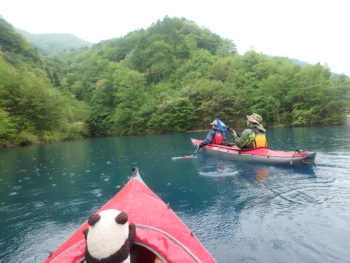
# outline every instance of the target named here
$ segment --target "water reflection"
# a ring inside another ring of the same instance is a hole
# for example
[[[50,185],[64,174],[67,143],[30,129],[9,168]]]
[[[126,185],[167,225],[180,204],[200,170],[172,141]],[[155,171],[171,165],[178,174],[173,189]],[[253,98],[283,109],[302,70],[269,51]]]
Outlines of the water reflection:
[[[235,196],[240,200],[246,198],[245,202],[248,207],[252,205],[262,204],[266,202],[271,202],[275,199],[279,199],[289,203],[301,204],[308,203],[314,203],[318,202],[315,198],[308,194],[303,189],[303,185],[298,189],[296,182],[316,177],[315,169],[310,169],[282,167],[274,167],[257,164],[245,163],[227,160],[223,160],[212,157],[202,156],[197,161],[198,172],[201,176],[213,178],[216,183],[224,184],[229,182],[228,178],[232,177],[231,182],[231,186],[236,186],[230,190],[236,194],[240,192],[241,196]],[[221,194],[225,191],[221,191],[216,194]],[[249,191],[249,196],[246,195],[246,191]],[[239,191],[243,188],[245,192]]]

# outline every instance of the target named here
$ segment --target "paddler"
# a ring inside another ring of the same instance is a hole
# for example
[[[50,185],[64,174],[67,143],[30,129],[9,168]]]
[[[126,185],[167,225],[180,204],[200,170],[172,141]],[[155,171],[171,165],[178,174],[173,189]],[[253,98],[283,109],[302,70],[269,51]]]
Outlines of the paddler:
[[[228,129],[226,125],[221,121],[217,118],[215,118],[215,120],[209,124],[213,127],[212,128],[208,133],[205,139],[199,145],[197,149],[199,149],[209,144],[224,144],[226,138],[225,133],[227,130]]]
[[[248,128],[243,131],[241,136],[237,135],[237,132],[231,128],[231,132],[233,136],[233,141],[236,145],[238,147],[242,149],[253,149],[263,147],[267,147],[267,142],[265,132],[266,134],[266,130],[261,123],[262,121],[262,117],[258,114],[254,113],[251,115],[246,116],[247,118],[247,124]]]

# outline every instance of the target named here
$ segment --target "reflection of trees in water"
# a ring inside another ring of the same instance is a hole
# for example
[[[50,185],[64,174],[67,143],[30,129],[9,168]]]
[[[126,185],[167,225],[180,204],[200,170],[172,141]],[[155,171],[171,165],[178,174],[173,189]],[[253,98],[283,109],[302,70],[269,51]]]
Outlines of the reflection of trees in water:
[[[307,194],[295,188],[291,187],[286,184],[284,184],[281,188],[277,188],[275,184],[269,182],[267,179],[272,175],[268,168],[262,167],[253,168],[256,173],[255,182],[250,179],[246,177],[242,177],[255,187],[262,187],[266,189],[274,195],[268,196],[261,200],[260,200],[259,204],[264,202],[269,201],[278,197],[290,203],[303,204],[305,200],[309,203],[313,203],[318,202],[314,198]],[[297,201],[297,197],[302,197],[303,202]],[[291,195],[290,199],[287,195]],[[280,178],[283,180],[283,177]],[[280,180],[277,181],[280,182]]]
[[[256,168],[254,169],[257,175],[256,176],[256,180],[261,183],[264,183],[266,178],[270,176],[270,173],[267,168],[262,168],[262,167],[260,168]]]
[[[223,160],[213,157],[201,156],[196,161],[196,166],[200,175],[212,178],[215,182],[224,183],[230,183],[236,186],[232,190],[235,194],[239,193],[247,198],[248,194],[251,197],[256,197],[254,203],[257,204],[268,202],[276,198],[279,198],[290,203],[300,204],[309,203],[315,203],[318,201],[308,194],[302,189],[298,189],[289,185],[293,185],[293,181],[298,179],[299,174],[304,177],[307,175],[314,175],[314,171],[311,169],[298,169],[286,167],[278,167],[232,161],[228,160]],[[252,188],[244,188],[241,184],[248,183]],[[258,189],[260,193],[258,193],[252,189]],[[238,190],[244,189],[245,193]],[[237,198],[241,198],[241,196],[237,196]],[[257,202],[256,198],[260,199]]]

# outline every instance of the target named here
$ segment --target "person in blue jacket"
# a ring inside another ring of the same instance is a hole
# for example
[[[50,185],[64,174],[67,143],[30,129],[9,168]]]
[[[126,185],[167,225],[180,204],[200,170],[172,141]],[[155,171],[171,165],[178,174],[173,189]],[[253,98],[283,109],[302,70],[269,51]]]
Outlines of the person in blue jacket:
[[[209,144],[224,144],[224,143],[226,139],[225,133],[227,130],[228,129],[226,125],[218,119],[216,117],[215,120],[211,123],[209,124],[213,127],[212,128],[208,133],[205,139],[198,145],[198,149],[199,149]]]

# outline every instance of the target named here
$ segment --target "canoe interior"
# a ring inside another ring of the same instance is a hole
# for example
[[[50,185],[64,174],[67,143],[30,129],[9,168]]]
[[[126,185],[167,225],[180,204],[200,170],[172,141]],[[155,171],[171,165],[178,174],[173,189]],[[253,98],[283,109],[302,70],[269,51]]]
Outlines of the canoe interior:
[[[153,252],[146,248],[142,246],[135,244],[134,244],[131,251],[131,262],[136,263],[154,263],[157,257]]]

